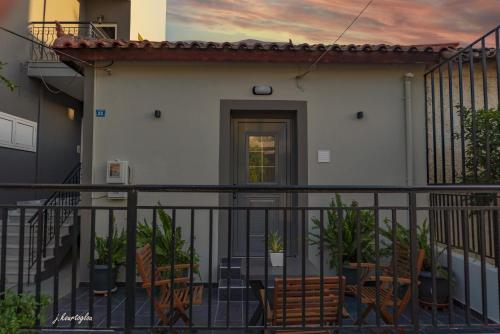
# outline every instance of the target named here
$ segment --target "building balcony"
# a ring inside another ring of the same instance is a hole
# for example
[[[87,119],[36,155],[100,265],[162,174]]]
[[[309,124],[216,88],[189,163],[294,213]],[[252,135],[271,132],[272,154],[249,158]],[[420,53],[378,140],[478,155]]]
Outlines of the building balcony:
[[[117,25],[113,23],[73,22],[68,21],[60,22],[45,22],[30,22],[29,27],[30,35],[33,41],[31,51],[31,59],[28,64],[28,76],[42,80],[47,85],[56,90],[60,90],[73,97],[79,100],[83,100],[83,84],[84,78],[80,72],[59,61],[59,56],[51,47],[58,36],[65,34],[90,38],[116,38]]]

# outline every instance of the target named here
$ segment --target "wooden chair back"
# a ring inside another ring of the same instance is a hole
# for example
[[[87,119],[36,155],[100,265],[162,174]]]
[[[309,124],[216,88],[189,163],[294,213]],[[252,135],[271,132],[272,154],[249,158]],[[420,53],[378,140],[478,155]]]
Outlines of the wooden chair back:
[[[406,290],[403,296],[400,300],[397,306],[394,318],[397,319],[404,311],[407,305],[411,300],[413,298],[418,298],[418,296],[412,296],[413,292],[412,287],[409,281],[406,287]],[[425,257],[425,249],[420,249],[417,254],[416,265],[416,276],[417,281],[419,276],[422,269]],[[405,269],[407,267],[409,272],[407,278],[411,278],[411,260],[409,257],[408,260],[404,265]],[[392,293],[398,295],[400,291],[394,290],[394,286]],[[403,264],[400,265],[403,266]]]
[[[136,263],[138,272],[143,284],[149,296],[151,297],[152,291],[151,285],[152,271],[153,267],[152,266],[152,249],[151,245],[147,244],[136,251]],[[161,280],[160,273],[157,271],[155,274],[155,281]]]
[[[397,242],[394,247],[394,253],[392,257],[391,262],[383,274],[389,276],[395,276],[398,278],[411,278],[411,254],[409,248],[404,246]]]
[[[344,297],[345,277],[324,277],[322,285],[319,277],[306,277],[304,282],[301,278],[287,278],[286,281],[282,278],[275,278],[275,284],[273,306],[273,325],[301,325],[303,322],[303,313],[305,317],[305,323],[309,325],[321,325],[321,312],[323,312],[323,323],[324,325],[337,323],[339,316],[342,316],[342,307],[340,304]],[[321,304],[321,289],[323,292],[323,299]],[[303,297],[305,300],[305,310],[303,307]]]

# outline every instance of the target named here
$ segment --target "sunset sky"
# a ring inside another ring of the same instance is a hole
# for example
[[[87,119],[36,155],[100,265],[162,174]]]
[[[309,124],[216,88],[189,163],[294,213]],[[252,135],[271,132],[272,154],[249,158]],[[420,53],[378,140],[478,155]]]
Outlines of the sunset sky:
[[[267,41],[287,41],[291,38],[294,43],[307,42],[316,42],[331,43],[359,12],[366,4],[368,0],[168,0],[167,34],[168,40],[191,40],[234,41],[246,39],[257,39]],[[339,44],[360,43],[382,43],[419,44],[445,42],[459,42],[467,44],[500,23],[500,0],[375,0],[360,19],[340,41]]]

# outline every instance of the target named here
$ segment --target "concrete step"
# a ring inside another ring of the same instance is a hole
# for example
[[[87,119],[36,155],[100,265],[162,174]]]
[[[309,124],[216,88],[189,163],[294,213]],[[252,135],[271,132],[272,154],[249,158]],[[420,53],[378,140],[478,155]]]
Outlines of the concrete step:
[[[38,199],[36,200],[18,201],[17,204],[18,206],[22,206],[39,205],[43,205],[46,201],[46,199]]]
[[[220,279],[218,285],[218,301],[227,301],[229,296],[229,301],[241,301],[246,299],[247,292],[246,285],[246,281],[239,279],[231,279],[229,289],[228,286],[228,281],[225,279]],[[249,286],[248,292],[248,296],[249,300],[255,300],[254,296],[250,287]]]
[[[219,271],[220,279],[226,279],[229,277],[232,279],[241,279],[242,275],[242,260],[238,258],[232,258],[229,267],[229,262],[227,258],[222,258],[219,265]]]

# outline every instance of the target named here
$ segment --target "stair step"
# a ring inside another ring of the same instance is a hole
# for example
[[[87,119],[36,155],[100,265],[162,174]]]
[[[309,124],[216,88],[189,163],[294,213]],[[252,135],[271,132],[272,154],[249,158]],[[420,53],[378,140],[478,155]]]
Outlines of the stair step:
[[[241,279],[231,279],[229,283],[230,283],[229,289],[230,288],[237,288],[246,287],[246,281]],[[221,289],[227,289],[228,285],[228,280],[226,279],[220,279],[218,283],[218,288]]]

